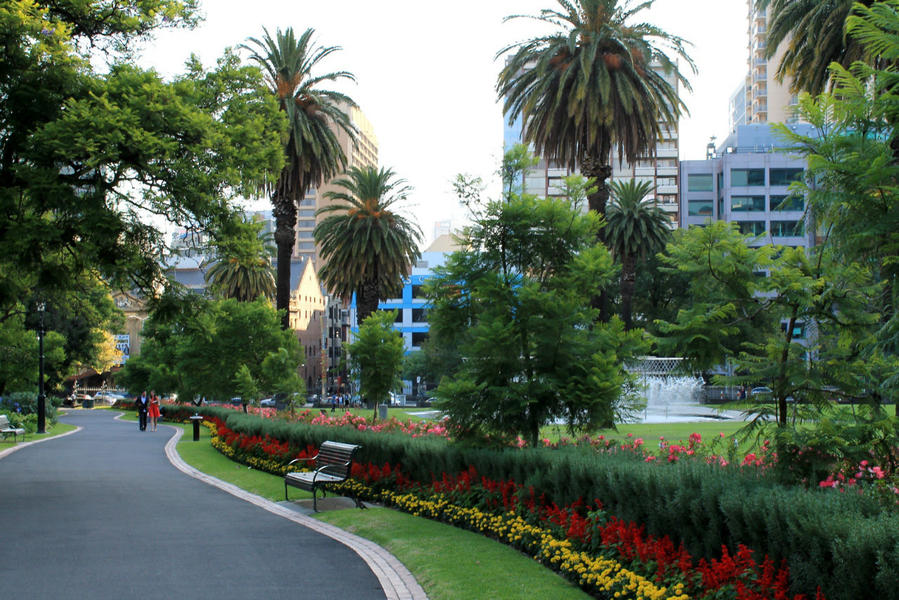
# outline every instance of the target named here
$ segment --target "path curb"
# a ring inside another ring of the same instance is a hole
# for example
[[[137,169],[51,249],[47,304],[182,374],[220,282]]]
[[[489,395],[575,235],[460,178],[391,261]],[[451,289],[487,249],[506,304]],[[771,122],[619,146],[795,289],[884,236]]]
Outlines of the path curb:
[[[173,427],[175,433],[166,444],[165,453],[171,464],[187,475],[215,487],[265,510],[320,533],[345,545],[358,554],[375,574],[383,588],[388,600],[427,600],[427,595],[411,573],[399,560],[379,545],[329,524],[298,513],[260,496],[253,494],[226,482],[201,472],[185,463],[177,452],[176,446],[183,434],[183,428]]]

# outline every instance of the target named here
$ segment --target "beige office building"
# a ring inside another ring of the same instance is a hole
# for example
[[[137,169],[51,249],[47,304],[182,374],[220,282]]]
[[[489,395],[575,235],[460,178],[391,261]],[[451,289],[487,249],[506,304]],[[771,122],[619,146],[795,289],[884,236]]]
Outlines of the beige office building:
[[[311,259],[316,271],[320,271],[323,264],[320,255],[320,249],[316,247],[313,235],[314,227],[324,216],[316,216],[316,211],[331,203],[323,197],[327,191],[340,191],[341,189],[333,184],[334,179],[339,179],[343,175],[339,175],[318,188],[309,190],[298,208],[297,223],[297,242],[294,249],[294,258]],[[351,121],[358,131],[355,145],[343,130],[338,129],[337,134],[339,143],[347,158],[347,169],[354,167],[378,167],[378,144],[373,127],[360,109],[351,107],[348,111]]]

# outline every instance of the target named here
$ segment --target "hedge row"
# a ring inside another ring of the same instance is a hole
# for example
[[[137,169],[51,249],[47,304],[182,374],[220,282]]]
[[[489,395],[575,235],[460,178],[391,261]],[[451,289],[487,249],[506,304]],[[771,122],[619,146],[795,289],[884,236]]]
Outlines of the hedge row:
[[[719,555],[722,545],[734,550],[739,542],[778,562],[784,558],[790,567],[792,592],[814,595],[818,585],[831,600],[870,597],[899,600],[899,514],[885,510],[874,500],[858,494],[784,487],[755,469],[721,468],[698,460],[659,465],[648,463],[626,452],[598,454],[581,448],[496,450],[467,447],[441,439],[330,428],[293,424],[206,406],[200,414],[216,415],[236,432],[248,435],[268,436],[300,448],[330,439],[362,445],[357,459],[362,463],[398,465],[406,476],[425,483],[441,478],[443,474],[457,474],[473,466],[479,474],[495,480],[511,480],[532,488],[549,504],[568,505],[581,498],[588,504],[600,499],[605,509],[619,518],[645,524],[649,533],[682,541],[693,556],[711,558]]]

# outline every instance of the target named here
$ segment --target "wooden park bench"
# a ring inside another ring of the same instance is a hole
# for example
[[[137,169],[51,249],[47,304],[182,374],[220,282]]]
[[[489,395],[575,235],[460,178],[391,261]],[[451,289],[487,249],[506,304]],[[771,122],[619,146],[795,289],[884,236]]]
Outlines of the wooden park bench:
[[[14,442],[17,442],[17,436],[22,435],[25,439],[26,430],[22,428],[18,428],[12,427],[7,415],[0,415],[0,434],[5,438],[10,434],[14,434]]]
[[[288,466],[301,461],[314,461],[314,470],[302,472],[288,472],[285,476],[285,499],[288,500],[288,486],[296,487],[313,493],[313,508],[317,513],[316,491],[321,490],[324,498],[326,488],[331,485],[345,481],[349,476],[353,458],[356,452],[361,446],[332,441],[324,441],[315,457],[307,458],[300,458],[291,461]],[[357,497],[353,496],[357,508],[366,508]]]

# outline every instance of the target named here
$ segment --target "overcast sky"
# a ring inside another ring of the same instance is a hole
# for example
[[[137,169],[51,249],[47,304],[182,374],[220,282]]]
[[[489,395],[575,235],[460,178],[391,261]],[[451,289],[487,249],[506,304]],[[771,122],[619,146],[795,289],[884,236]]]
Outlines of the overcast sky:
[[[144,50],[142,62],[168,77],[180,72],[187,57],[194,52],[210,66],[227,46],[236,46],[251,36],[260,37],[264,26],[273,34],[277,28],[293,27],[299,33],[310,27],[315,28],[319,45],[343,47],[323,62],[328,71],[347,70],[356,75],[356,84],[345,89],[372,122],[378,139],[381,166],[390,167],[415,188],[405,209],[421,226],[427,243],[433,238],[434,221],[451,219],[456,226],[464,221],[465,213],[453,195],[450,183],[458,172],[492,179],[501,158],[503,123],[494,88],[501,61],[494,58],[499,49],[540,32],[537,23],[527,20],[502,21],[510,14],[537,14],[541,8],[557,8],[556,0],[460,0],[443,4],[413,0],[202,0],[205,21],[194,31],[163,32]],[[683,96],[691,114],[680,122],[680,159],[703,158],[710,135],[722,139],[728,132],[728,100],[747,70],[747,0],[658,0],[643,19],[689,41],[698,73],[689,76],[694,92]],[[496,196],[498,186],[489,189]]]

